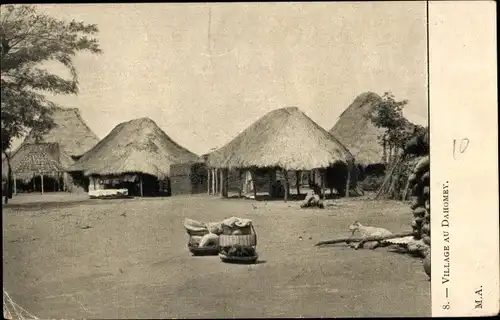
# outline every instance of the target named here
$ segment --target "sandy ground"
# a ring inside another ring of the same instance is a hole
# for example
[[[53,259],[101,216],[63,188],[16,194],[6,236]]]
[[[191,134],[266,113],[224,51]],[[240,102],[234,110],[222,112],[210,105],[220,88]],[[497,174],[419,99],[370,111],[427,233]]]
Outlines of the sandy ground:
[[[262,317],[419,316],[431,316],[430,284],[419,259],[390,252],[384,248],[356,251],[343,246],[319,248],[312,246],[318,241],[347,236],[346,227],[356,219],[366,224],[384,227],[394,232],[409,231],[411,216],[408,204],[388,201],[370,201],[353,198],[336,200],[336,205],[325,209],[298,209],[299,202],[257,202],[252,200],[224,199],[203,195],[162,198],[112,200],[91,200],[82,195],[48,194],[43,197],[39,195],[22,195],[14,197],[3,212],[4,248],[4,288],[18,304],[40,318],[205,318]],[[218,221],[231,216],[253,219],[258,238],[259,263],[252,265],[223,264],[218,257],[192,257],[187,248],[188,237],[183,227],[184,217],[205,221]]]

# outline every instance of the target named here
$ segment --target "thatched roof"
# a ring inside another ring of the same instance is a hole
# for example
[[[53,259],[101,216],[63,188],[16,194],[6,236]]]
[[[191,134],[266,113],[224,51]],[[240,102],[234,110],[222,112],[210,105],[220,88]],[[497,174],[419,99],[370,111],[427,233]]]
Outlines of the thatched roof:
[[[79,109],[75,108],[57,108],[51,116],[55,124],[53,128],[41,136],[41,140],[36,141],[34,132],[30,132],[23,142],[24,143],[32,144],[37,142],[54,143],[58,143],[62,155],[61,162],[65,167],[73,164],[75,160],[72,160],[71,156],[80,156],[82,155],[93,147],[99,142],[99,138],[95,134],[87,125],[80,115]]]
[[[10,161],[12,172],[16,175],[16,179],[31,179],[35,173],[35,175],[39,175],[40,173],[49,174],[55,172],[61,172],[65,170],[60,163],[60,151],[57,143],[45,143],[31,144],[23,143],[12,155]],[[6,178],[8,170],[7,161],[5,160],[2,164],[2,171]]]
[[[249,127],[225,146],[209,154],[208,161],[209,166],[228,168],[271,167],[280,167],[287,170],[308,170],[327,167],[338,161],[352,163],[353,158],[349,151],[332,135],[318,125],[296,107],[276,109],[264,116]]]
[[[103,139],[95,146],[81,157],[68,171],[83,171],[85,175],[117,175],[136,172],[140,173],[149,174],[161,178],[165,178],[169,176],[171,164],[202,161],[198,156],[179,145],[168,137],[166,133],[158,127],[154,121],[148,118],[141,118],[119,124]]]
[[[381,163],[383,159],[383,148],[378,139],[378,135],[384,130],[377,128],[367,116],[372,113],[376,105],[383,100],[380,96],[371,92],[366,92],[358,96],[353,102],[340,116],[337,122],[330,131],[336,137],[346,146],[353,155],[357,163],[365,165],[372,164]]]

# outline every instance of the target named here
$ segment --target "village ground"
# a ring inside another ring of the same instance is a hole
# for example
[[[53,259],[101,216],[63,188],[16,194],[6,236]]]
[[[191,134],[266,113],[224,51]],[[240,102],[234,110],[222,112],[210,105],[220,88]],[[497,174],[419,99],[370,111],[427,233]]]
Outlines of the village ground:
[[[3,210],[4,252],[4,288],[17,303],[39,318],[213,318],[246,317],[431,316],[430,282],[424,272],[421,259],[390,252],[386,248],[356,251],[342,245],[320,248],[313,246],[318,241],[348,236],[347,226],[355,220],[398,232],[410,230],[411,215],[408,204],[394,201],[377,201],[355,198],[334,200],[335,205],[324,209],[299,209],[299,202],[263,201],[228,199],[205,195],[109,200],[91,200],[85,195],[57,193],[41,195],[31,194],[15,196]],[[259,263],[252,265],[223,264],[217,256],[193,257],[187,249],[188,237],[182,224],[185,217],[203,221],[218,221],[231,216],[253,219],[258,238]]]

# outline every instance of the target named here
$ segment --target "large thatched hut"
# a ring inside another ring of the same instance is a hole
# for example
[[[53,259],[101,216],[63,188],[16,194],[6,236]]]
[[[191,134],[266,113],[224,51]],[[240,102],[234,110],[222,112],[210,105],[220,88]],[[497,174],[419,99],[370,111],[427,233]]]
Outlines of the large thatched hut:
[[[366,92],[358,96],[347,109],[343,111],[338,120],[330,131],[352,154],[356,160],[356,163],[366,166],[368,165],[384,163],[384,148],[380,143],[378,137],[384,131],[376,127],[367,116],[373,112],[375,107],[383,100],[380,96],[371,92]]]
[[[103,139],[99,143],[86,153],[69,169],[73,174],[80,173],[84,176],[90,178],[89,190],[127,188],[130,195],[156,195],[169,192],[170,186],[170,168],[172,164],[187,163],[198,163],[202,160],[196,155],[175,142],[149,118],[139,118],[118,125]]]
[[[256,172],[268,171],[271,178],[271,184],[276,178],[276,170],[281,171],[286,186],[285,201],[288,195],[288,172],[293,171],[297,173],[303,171],[318,170],[322,173],[329,167],[340,164],[345,167],[344,185],[350,185],[357,178],[351,173],[354,166],[354,159],[350,152],[332,135],[318,125],[296,107],[289,107],[275,110],[262,117],[223,147],[209,154],[207,158],[207,164],[212,170],[212,184],[219,183],[219,191],[223,196],[226,192],[226,178],[229,170],[246,170],[255,176]],[[323,185],[324,179],[321,179]]]
[[[91,148],[98,143],[99,139],[87,125],[81,116],[79,109],[73,108],[55,108],[51,116],[54,126],[48,131],[41,134],[34,129],[29,133],[19,147],[9,156],[14,180],[21,179],[20,181],[13,181],[13,184],[17,184],[17,189],[21,190],[24,185],[28,183],[27,179],[33,176],[35,177],[29,184],[41,189],[44,184],[40,181],[35,181],[34,179],[42,180],[44,175],[50,178],[45,180],[45,184],[49,183],[49,186],[44,189],[51,191],[61,190],[70,191],[74,191],[81,189],[81,185],[65,172],[67,168],[74,164],[75,160]],[[37,166],[29,166],[34,171],[26,171],[26,167],[20,165],[20,163],[29,163],[35,159],[46,159],[40,154],[46,154],[57,161],[57,170],[48,171],[44,169],[41,172]],[[2,159],[2,179],[7,179],[8,166],[7,159]],[[23,172],[19,171],[22,166]],[[54,183],[48,181],[55,180]],[[53,185],[57,186],[52,188]]]
[[[404,150],[394,150],[387,144],[381,143],[380,137],[384,134],[385,129],[377,128],[369,117],[374,112],[376,107],[383,101],[381,97],[375,93],[371,92],[366,92],[359,95],[352,103],[340,116],[337,122],[330,131],[351,152],[355,159],[360,173],[360,180],[364,180],[362,184],[367,189],[377,189],[382,181],[387,169],[397,156],[401,156]],[[417,129],[410,121],[406,121],[405,127],[409,134],[413,133]]]

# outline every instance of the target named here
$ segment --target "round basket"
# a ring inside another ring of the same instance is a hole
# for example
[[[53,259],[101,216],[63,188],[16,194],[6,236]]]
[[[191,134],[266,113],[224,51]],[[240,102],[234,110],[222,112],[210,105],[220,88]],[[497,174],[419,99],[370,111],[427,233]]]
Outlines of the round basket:
[[[258,257],[258,256],[256,253],[255,256],[247,257],[230,256],[220,253],[219,252],[219,256],[223,262],[242,263],[254,263],[257,261]]]
[[[252,233],[248,235],[225,235],[223,234],[219,236],[219,246],[222,247],[228,247],[237,245],[246,246],[256,246],[257,244],[257,236],[254,228],[253,225],[251,227]]]
[[[188,246],[189,251],[194,255],[214,255],[218,254],[220,250],[220,246],[218,244],[201,247],[199,247],[199,242],[194,239],[196,238],[200,238],[196,240],[201,240],[202,236],[191,235],[189,239]]]

